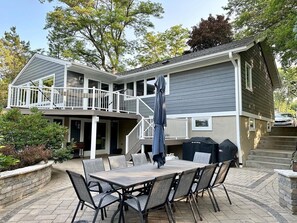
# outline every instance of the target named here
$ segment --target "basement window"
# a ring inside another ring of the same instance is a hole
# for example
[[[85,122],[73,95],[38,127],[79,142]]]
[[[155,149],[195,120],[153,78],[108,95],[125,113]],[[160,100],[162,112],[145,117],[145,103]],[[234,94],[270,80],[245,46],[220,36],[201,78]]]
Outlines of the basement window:
[[[249,131],[255,131],[256,128],[255,123],[255,118],[249,118]]]

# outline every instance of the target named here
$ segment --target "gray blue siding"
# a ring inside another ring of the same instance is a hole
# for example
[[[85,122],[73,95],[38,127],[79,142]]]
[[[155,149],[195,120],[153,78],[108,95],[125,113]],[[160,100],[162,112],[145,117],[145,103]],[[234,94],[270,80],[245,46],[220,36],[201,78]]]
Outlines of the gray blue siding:
[[[27,67],[23,71],[23,72],[15,82],[14,85],[21,85],[30,82],[30,80],[36,80],[44,77],[50,75],[55,74],[55,84],[53,84],[57,87],[63,87],[64,85],[64,65],[45,60],[35,57]]]
[[[271,79],[267,71],[266,65],[258,45],[256,45],[245,52],[241,53],[241,70],[242,76],[241,74],[242,81],[241,79],[242,85],[242,111],[250,113],[257,115],[268,118],[273,118],[274,110],[273,89]],[[252,92],[246,89],[245,76],[245,62],[248,62],[252,67],[252,82],[253,90]]]
[[[235,111],[236,107],[235,98],[235,86],[234,67],[231,62],[223,63],[202,68],[199,68],[170,74],[170,94],[166,96],[166,100],[167,114],[182,114],[197,113],[224,112]],[[154,104],[154,97],[142,99],[153,108]]]

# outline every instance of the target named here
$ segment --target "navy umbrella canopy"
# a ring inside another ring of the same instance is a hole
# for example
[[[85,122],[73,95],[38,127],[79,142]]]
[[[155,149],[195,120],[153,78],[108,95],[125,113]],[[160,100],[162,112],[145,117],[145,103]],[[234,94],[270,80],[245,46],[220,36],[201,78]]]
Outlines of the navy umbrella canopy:
[[[165,95],[165,86],[166,84],[164,76],[159,76],[156,81],[155,83],[156,93],[154,109],[154,133],[152,149],[153,158],[154,162],[157,162],[158,166],[158,168],[163,165],[165,164],[165,139],[164,128],[167,124],[166,119]]]

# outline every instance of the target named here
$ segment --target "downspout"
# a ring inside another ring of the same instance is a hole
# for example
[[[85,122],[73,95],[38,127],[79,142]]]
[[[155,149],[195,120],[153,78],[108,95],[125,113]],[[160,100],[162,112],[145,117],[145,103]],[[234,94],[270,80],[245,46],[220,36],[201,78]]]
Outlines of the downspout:
[[[236,119],[236,143],[238,148],[239,166],[242,167],[242,157],[241,142],[240,135],[241,137],[240,130],[240,95],[239,88],[240,84],[239,75],[239,68],[238,64],[234,58],[233,55],[233,54],[230,50],[229,54],[229,58],[231,61],[234,67],[235,75],[235,90],[236,108],[236,115],[235,113]]]

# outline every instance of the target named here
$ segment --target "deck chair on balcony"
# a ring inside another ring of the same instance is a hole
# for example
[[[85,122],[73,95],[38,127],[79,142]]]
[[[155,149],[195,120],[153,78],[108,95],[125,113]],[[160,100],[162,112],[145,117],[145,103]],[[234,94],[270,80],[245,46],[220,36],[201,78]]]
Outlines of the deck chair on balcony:
[[[150,190],[148,194],[140,194],[139,196],[127,195],[127,199],[123,203],[127,205],[138,212],[139,213],[140,221],[138,222],[144,223],[148,216],[149,211],[153,209],[161,208],[165,206],[166,211],[168,219],[170,222],[173,218],[173,216],[171,216],[171,212],[169,209],[169,202],[168,198],[174,179],[175,181],[176,174],[169,174],[167,175],[161,176],[154,179],[152,182]]]
[[[83,209],[84,205],[91,208],[96,211],[92,222],[95,223],[98,215],[99,211],[112,204],[118,201],[119,201],[119,197],[117,197],[108,192],[98,193],[94,196],[92,196],[85,180],[83,176],[74,172],[67,170],[66,171],[67,173],[70,178],[71,181],[79,201],[77,206],[73,217],[71,222],[74,222],[76,216],[79,208],[81,205],[81,210]]]
[[[233,161],[234,160],[227,160],[229,161],[225,161],[220,164],[217,173],[214,174],[212,181],[210,185],[210,190],[214,199],[216,206],[217,210],[220,211],[220,209],[214,194],[213,191],[213,189],[219,186],[223,186],[224,190],[230,204],[231,205],[232,203],[226,188],[224,185],[224,182],[226,178],[230,168]]]
[[[126,168],[127,166],[127,162],[125,156],[126,155],[119,155],[115,156],[109,156],[108,159],[109,165],[111,170],[116,169],[122,168]]]
[[[214,209],[216,213],[217,211],[214,200],[211,193],[210,192],[210,185],[217,167],[217,164],[210,164],[200,169],[199,177],[198,180],[194,180],[194,182],[191,189],[193,194],[196,196],[194,196],[196,199],[196,207],[198,210],[198,202],[197,197],[198,199],[198,193],[202,193],[202,197],[205,190],[206,191],[207,191]]]
[[[194,208],[195,207],[199,216],[199,217],[202,222],[202,218],[196,204],[194,206],[192,202],[196,202],[191,189],[193,183],[195,179],[196,174],[198,170],[199,169],[193,169],[191,170],[185,171],[180,174],[177,180],[175,185],[171,191],[168,199],[169,201],[173,206],[174,202],[179,201],[183,199],[187,199],[191,209],[194,220],[197,222],[197,219]],[[173,215],[173,222],[175,222],[173,212],[171,206],[172,205],[169,205],[169,209],[171,212],[172,217]]]
[[[211,156],[211,153],[199,152],[195,152],[193,159],[193,162],[207,164],[209,164]]]
[[[138,153],[136,154],[131,154],[132,160],[134,166],[146,164],[148,163],[145,153]]]

